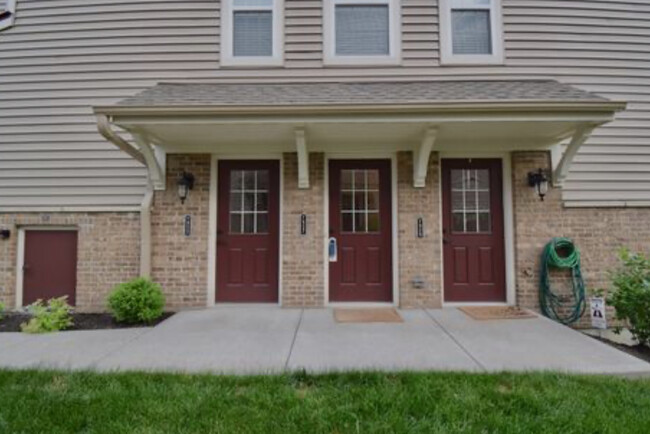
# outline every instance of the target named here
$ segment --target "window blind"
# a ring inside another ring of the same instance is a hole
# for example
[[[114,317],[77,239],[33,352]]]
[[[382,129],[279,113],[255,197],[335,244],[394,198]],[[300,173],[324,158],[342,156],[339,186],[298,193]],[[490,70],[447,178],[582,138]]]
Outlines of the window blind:
[[[337,55],[389,55],[389,5],[337,5],[335,9],[335,50]]]
[[[273,17],[271,11],[235,11],[233,15],[233,52],[234,56],[272,56],[273,28]]]
[[[452,29],[453,53],[469,55],[478,54],[492,54],[491,28],[490,21],[490,12],[487,10],[452,10]]]

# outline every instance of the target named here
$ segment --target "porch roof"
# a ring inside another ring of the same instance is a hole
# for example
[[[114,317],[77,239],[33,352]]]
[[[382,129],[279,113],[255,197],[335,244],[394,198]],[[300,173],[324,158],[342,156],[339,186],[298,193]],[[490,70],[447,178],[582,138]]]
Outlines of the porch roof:
[[[112,108],[102,108],[106,111],[120,111],[117,107],[123,107],[125,112],[136,112],[138,107],[147,110],[166,107],[235,107],[322,106],[412,105],[504,102],[551,103],[594,103],[600,105],[609,101],[605,98],[553,80],[528,80],[524,81],[443,81],[391,82],[311,83],[202,83],[194,84],[160,83],[118,103]]]
[[[426,162],[431,151],[485,152],[542,149],[553,150],[556,183],[561,183],[576,152],[595,127],[613,120],[615,113],[625,108],[625,103],[612,101],[592,93],[552,80],[510,80],[506,81],[423,81],[389,82],[291,83],[160,83],[114,105],[94,107],[100,132],[119,147],[148,166],[155,185],[163,189],[162,168],[155,162],[154,147],[162,151],[175,153],[200,152],[261,155],[282,152],[297,151],[303,162],[310,151],[331,152],[365,152],[413,150],[419,171],[413,185],[422,186],[426,175]],[[301,163],[302,185],[306,185],[306,170]],[[570,142],[565,150],[560,144],[568,138]],[[130,133],[133,141],[125,140],[124,132]]]

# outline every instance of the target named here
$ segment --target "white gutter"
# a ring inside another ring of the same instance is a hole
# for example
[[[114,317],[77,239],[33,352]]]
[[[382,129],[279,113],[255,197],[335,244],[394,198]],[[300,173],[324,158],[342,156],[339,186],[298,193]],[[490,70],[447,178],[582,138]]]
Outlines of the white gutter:
[[[98,130],[101,135],[132,157],[141,163],[146,166],[147,163],[142,153],[117,134],[111,127],[111,124],[106,114],[97,114],[96,117]]]
[[[150,183],[148,184],[146,192],[142,202],[140,210],[141,232],[140,236],[141,240],[140,251],[140,276],[145,277],[151,277],[151,259],[152,255],[151,242],[151,210],[153,203],[154,195],[154,191]]]

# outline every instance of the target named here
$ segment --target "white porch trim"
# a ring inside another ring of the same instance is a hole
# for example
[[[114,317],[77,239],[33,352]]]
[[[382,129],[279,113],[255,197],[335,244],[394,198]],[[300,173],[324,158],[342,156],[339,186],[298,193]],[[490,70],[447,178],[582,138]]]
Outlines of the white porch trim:
[[[428,171],[428,164],[431,152],[435,143],[437,135],[437,129],[430,127],[426,131],[419,147],[413,153],[413,186],[416,188],[424,188],[426,184],[426,179]]]
[[[580,148],[590,136],[596,125],[585,125],[576,129],[568,146],[563,151],[563,146],[559,144],[554,145],[551,149],[551,157],[553,170],[552,177],[552,182],[554,186],[562,186],[568,174],[573,161]]]
[[[309,153],[307,147],[305,129],[303,128],[296,128],[294,133],[295,133],[296,146],[298,161],[298,189],[309,189]]]

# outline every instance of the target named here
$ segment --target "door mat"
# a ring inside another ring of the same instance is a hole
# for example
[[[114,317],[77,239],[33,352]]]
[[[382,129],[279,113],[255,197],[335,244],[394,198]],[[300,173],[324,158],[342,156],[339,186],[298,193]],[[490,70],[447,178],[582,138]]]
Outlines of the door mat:
[[[518,319],[536,318],[535,314],[525,309],[514,306],[474,306],[472,307],[469,306],[457,308],[474,319],[479,320]]]
[[[377,308],[355,309],[350,309],[336,308],[334,311],[334,317],[337,323],[400,323],[404,321],[395,308]]]

